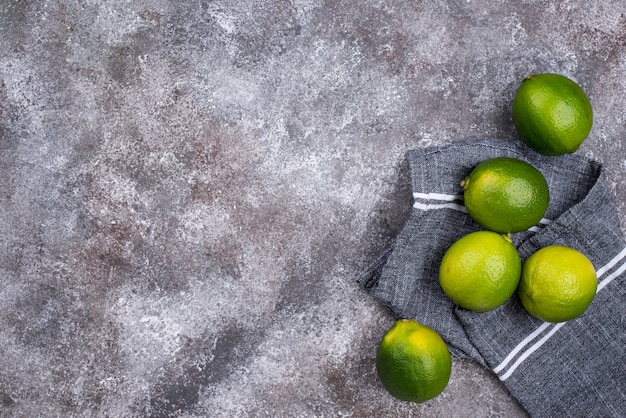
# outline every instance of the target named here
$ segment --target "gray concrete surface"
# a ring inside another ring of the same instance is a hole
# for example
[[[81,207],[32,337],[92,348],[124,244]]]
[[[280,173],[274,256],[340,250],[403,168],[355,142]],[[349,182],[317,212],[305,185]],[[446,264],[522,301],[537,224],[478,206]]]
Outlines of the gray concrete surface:
[[[617,201],[622,225],[626,225],[626,155],[624,142],[626,98],[626,19],[623,1],[495,1],[343,0],[50,1],[2,0],[0,6],[0,408],[2,417],[125,417],[344,416],[367,417],[524,417],[525,413],[492,374],[471,362],[455,358],[451,383],[440,397],[421,405],[398,402],[385,393],[374,372],[375,347],[394,318],[355,284],[354,277],[390,242],[408,214],[411,202],[404,155],[408,149],[484,136],[516,139],[509,108],[518,82],[531,72],[558,72],[573,78],[588,92],[596,113],[592,133],[578,152],[603,161]]]

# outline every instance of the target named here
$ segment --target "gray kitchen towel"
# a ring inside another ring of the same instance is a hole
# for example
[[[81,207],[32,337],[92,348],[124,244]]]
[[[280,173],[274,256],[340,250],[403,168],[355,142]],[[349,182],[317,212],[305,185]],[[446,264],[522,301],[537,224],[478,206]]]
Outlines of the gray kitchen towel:
[[[390,309],[397,318],[412,318],[435,329],[446,341],[453,354],[472,359],[494,372],[532,417],[626,417],[626,365],[625,312],[626,246],[601,164],[576,154],[553,157],[543,156],[531,150],[518,140],[477,139],[440,147],[417,149],[408,152],[414,201],[411,215],[389,249],[357,278],[359,283]],[[480,161],[501,156],[513,157],[528,162],[541,171],[550,186],[550,205],[541,222],[527,231],[511,235],[523,261],[540,248],[553,244],[567,245],[584,253],[593,262],[598,278],[597,294],[588,310],[579,318],[562,323],[547,323],[533,317],[524,310],[516,294],[503,305],[489,312],[477,313],[456,306],[443,292],[438,283],[438,269],[442,256],[449,246],[463,235],[481,229],[468,215],[463,204],[461,182]]]

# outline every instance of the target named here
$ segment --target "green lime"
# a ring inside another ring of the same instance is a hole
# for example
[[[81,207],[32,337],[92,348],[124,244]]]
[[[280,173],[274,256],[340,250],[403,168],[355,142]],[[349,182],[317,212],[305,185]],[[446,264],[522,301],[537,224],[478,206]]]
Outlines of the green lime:
[[[450,378],[452,365],[450,353],[444,341],[434,330],[411,319],[400,319],[386,333],[379,344],[376,355],[376,367],[379,378],[388,392],[395,397],[401,400],[422,403],[439,395],[446,387]]]
[[[586,311],[595,296],[597,285],[597,279],[594,267],[590,260],[582,253],[569,247],[557,245],[542,248],[531,255],[524,264],[518,292],[523,306],[531,315],[548,322],[563,322],[576,318]]]
[[[575,152],[587,137],[591,129],[593,116],[592,108],[587,96],[580,86],[565,76],[547,73],[527,76],[521,83],[514,98],[512,106],[512,113],[514,125],[520,136],[529,146],[538,152],[547,155],[559,155]]]
[[[479,231],[465,235],[450,246],[444,255],[440,264],[439,277],[440,284],[444,292],[451,298],[453,302],[464,308],[479,312],[487,311],[498,307],[511,297],[516,290],[520,277],[522,265],[518,252],[511,242],[510,237],[489,231]]]
[[[549,201],[549,194],[548,185],[542,173],[528,163],[517,159],[506,157],[500,157],[484,161],[477,165],[462,183],[464,191],[464,202],[469,215],[480,225],[489,230],[502,233],[513,233],[523,231],[535,225],[541,220],[547,209]]]

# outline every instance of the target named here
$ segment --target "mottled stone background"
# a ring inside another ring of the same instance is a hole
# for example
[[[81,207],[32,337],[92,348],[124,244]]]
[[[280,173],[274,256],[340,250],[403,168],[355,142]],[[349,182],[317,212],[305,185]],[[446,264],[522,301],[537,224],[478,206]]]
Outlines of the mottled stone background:
[[[588,92],[595,111],[594,129],[578,152],[604,162],[622,222],[626,226],[626,16],[626,6],[621,1],[361,0],[110,0],[1,0],[0,9],[0,408],[2,417],[173,416],[196,417],[272,416],[376,417],[421,416],[521,417],[526,415],[495,377],[472,362],[455,359],[451,383],[441,396],[420,406],[391,399],[377,379],[374,365],[375,347],[394,318],[355,284],[355,276],[393,239],[410,210],[411,200],[405,154],[408,149],[487,136],[517,139],[510,116],[511,101],[519,81],[531,72],[558,72],[573,78]]]

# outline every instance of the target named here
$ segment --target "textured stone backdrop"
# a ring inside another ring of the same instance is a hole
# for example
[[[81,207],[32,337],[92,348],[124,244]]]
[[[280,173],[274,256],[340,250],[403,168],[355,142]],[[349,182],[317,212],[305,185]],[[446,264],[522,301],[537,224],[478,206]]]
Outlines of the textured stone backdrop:
[[[603,161],[617,201],[622,225],[626,225],[626,149],[624,142],[626,95],[626,11],[621,1],[593,1],[246,0],[174,0],[50,1],[4,0],[0,3],[0,406],[1,416],[183,416],[187,417],[280,416],[465,416],[482,417],[526,415],[495,377],[471,362],[455,359],[451,383],[441,397],[419,406],[391,399],[377,379],[374,366],[375,347],[394,318],[356,285],[353,278],[390,242],[410,211],[411,200],[405,154],[408,149],[487,136],[517,139],[510,116],[511,101],[520,79],[533,72],[559,72],[576,80],[588,92],[596,114],[592,133],[578,152]]]

